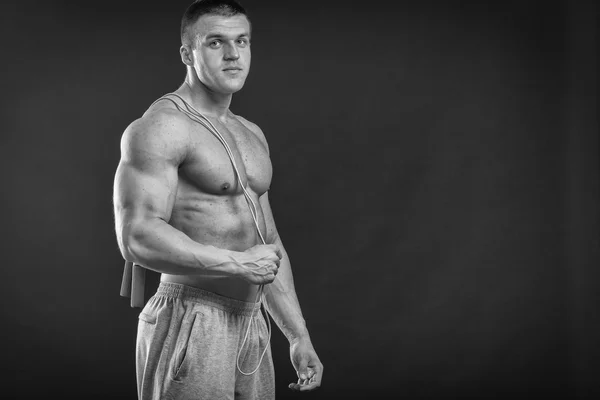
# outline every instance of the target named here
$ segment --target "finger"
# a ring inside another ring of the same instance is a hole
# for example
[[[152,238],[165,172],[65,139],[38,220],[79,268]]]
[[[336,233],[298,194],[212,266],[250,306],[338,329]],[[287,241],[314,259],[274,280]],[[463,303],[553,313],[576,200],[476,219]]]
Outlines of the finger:
[[[315,366],[309,368],[309,376],[308,383],[313,386],[310,390],[320,386],[321,384],[323,367],[320,363]]]
[[[287,386],[290,388],[294,390],[299,391],[302,386],[306,384],[307,381],[306,380],[298,379],[296,383],[291,383]]]
[[[304,357],[300,359],[300,360],[297,372],[298,376],[301,380],[305,380],[308,379],[308,360]]]
[[[297,379],[299,380],[295,383],[293,382],[288,385],[289,388],[295,390],[299,390],[302,385],[302,381],[301,379]]]
[[[270,258],[271,261],[277,264],[279,264],[281,260],[281,258],[279,254],[277,253],[273,253]]]
[[[310,384],[300,386],[298,390],[302,392],[311,391],[312,391],[320,387],[320,383],[314,382],[312,383],[308,383]]]
[[[309,375],[313,375],[310,378],[306,380],[304,385],[301,386],[299,390],[302,391],[309,391],[314,390],[321,386],[321,382],[322,374],[319,371],[315,371],[314,372],[312,368],[310,368]]]
[[[314,368],[314,374],[313,378],[316,383],[320,386],[323,374],[324,367],[323,366],[321,363],[317,363],[317,364]]]
[[[291,389],[295,391],[311,391],[316,389],[321,386],[322,375],[324,367],[321,363],[318,363],[314,366],[308,367],[308,379],[304,380],[298,379],[298,383],[291,383],[287,386]],[[301,367],[299,367],[298,370],[299,372]],[[301,362],[302,365],[302,359]]]
[[[272,283],[275,279],[275,275],[274,273],[270,273],[266,275],[265,275],[261,283],[262,284],[268,284]]]
[[[291,383],[287,386],[291,389],[295,391],[300,391],[300,392],[316,390],[319,386],[320,388],[320,382],[316,382],[316,381],[311,382],[307,380],[306,383]],[[299,382],[303,382],[300,379]]]

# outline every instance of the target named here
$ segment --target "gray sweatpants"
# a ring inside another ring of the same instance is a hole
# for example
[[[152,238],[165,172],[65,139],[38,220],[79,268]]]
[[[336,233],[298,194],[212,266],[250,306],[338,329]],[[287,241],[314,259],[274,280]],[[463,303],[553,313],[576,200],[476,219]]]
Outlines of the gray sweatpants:
[[[157,292],[147,303],[139,316],[136,350],[136,361],[138,396],[139,400],[232,399],[254,399],[267,400],[275,398],[275,387],[274,371],[270,347],[267,351],[257,372],[249,376],[241,375],[236,366],[236,360],[254,309],[250,332],[241,352],[239,364],[242,371],[250,372],[255,369],[267,343],[268,335],[267,325],[260,311],[260,303],[249,303],[225,297],[199,289],[174,283],[160,283]]]

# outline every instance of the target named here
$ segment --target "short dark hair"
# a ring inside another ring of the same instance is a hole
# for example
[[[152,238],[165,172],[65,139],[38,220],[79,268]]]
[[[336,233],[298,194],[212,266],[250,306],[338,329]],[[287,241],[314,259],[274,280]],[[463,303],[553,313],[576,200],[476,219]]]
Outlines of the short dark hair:
[[[187,28],[194,23],[203,15],[210,14],[228,17],[236,15],[244,15],[250,23],[247,13],[243,6],[234,0],[196,0],[187,8],[182,18],[180,32],[182,44],[184,43]]]

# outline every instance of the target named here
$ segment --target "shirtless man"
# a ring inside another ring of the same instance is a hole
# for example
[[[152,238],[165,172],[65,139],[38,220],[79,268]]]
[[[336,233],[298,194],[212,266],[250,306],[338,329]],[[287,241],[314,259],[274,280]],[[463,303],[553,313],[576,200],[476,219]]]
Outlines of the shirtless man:
[[[138,393],[139,399],[271,399],[275,397],[274,375],[267,324],[260,311],[259,288],[263,285],[264,305],[289,341],[291,361],[298,374],[298,381],[289,385],[292,390],[309,391],[321,386],[323,367],[313,347],[295,292],[290,262],[277,231],[268,198],[272,172],[267,141],[260,127],[229,111],[232,95],[243,87],[250,68],[250,23],[243,8],[233,0],[200,0],[189,6],[182,20],[180,56],[187,69],[185,81],[175,92],[156,102],[137,120],[129,125],[122,136],[120,162],[115,175],[114,200],[117,239],[124,259],[161,273],[160,286],[139,315],[136,351]],[[250,208],[225,147],[207,127],[198,122],[195,112],[203,114],[215,127],[229,145],[242,182],[257,209],[256,221],[262,234],[258,233]]]

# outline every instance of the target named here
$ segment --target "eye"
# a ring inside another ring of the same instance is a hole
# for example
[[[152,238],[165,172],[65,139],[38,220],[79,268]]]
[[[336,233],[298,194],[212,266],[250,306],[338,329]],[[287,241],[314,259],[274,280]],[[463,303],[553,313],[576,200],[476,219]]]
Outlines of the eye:
[[[247,39],[239,39],[237,40],[238,44],[239,45],[243,47],[247,46],[249,44],[249,40]]]
[[[219,40],[214,40],[210,42],[209,45],[212,48],[219,48],[221,44],[221,41]]]

